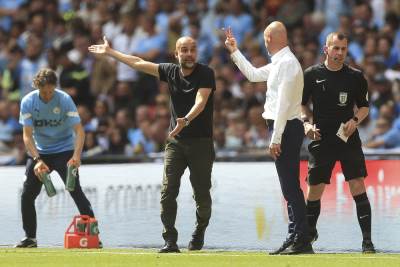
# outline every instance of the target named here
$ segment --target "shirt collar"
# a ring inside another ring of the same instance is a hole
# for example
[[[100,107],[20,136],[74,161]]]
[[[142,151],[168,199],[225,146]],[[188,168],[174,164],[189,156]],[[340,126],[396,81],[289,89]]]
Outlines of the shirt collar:
[[[290,52],[290,48],[287,46],[286,46],[280,50],[275,54],[271,57],[271,62],[274,63],[279,61],[286,53]]]

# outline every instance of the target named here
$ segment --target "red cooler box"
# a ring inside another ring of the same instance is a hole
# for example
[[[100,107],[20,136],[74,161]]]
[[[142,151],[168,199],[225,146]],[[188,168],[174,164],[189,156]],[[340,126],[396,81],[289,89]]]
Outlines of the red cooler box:
[[[99,238],[98,223],[96,219],[86,215],[78,215],[74,216],[73,220],[65,232],[64,245],[65,248],[99,248]]]

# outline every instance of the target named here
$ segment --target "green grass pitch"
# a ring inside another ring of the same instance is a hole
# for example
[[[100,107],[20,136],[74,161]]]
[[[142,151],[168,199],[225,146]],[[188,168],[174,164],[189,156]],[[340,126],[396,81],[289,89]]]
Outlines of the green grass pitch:
[[[362,267],[376,266],[391,267],[400,267],[400,254],[390,254],[382,253],[365,255],[352,253],[336,254],[322,254],[291,256],[269,256],[266,252],[258,251],[243,252],[239,251],[229,251],[207,250],[199,252],[189,252],[183,249],[181,254],[158,254],[155,249],[96,249],[70,250],[58,248],[17,249],[10,248],[0,248],[0,266],[47,267],[53,266],[58,267],[68,266],[81,267],[100,267],[105,266],[109,267],[118,266],[157,266],[186,267],[197,266],[208,267],[212,266],[225,267],[259,266],[296,267],[334,267],[338,266],[349,267],[353,266]]]

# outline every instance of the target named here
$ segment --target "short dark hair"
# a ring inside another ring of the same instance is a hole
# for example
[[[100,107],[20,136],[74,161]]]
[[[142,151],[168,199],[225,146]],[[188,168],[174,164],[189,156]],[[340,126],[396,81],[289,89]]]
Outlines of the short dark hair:
[[[49,68],[40,69],[33,79],[33,86],[38,89],[48,84],[55,85],[56,87],[57,83],[57,76],[54,70],[53,70]]]
[[[344,40],[348,41],[348,37],[343,33],[339,32],[333,32],[329,34],[326,39],[326,46],[327,46],[332,42],[334,37],[336,37],[340,40]]]

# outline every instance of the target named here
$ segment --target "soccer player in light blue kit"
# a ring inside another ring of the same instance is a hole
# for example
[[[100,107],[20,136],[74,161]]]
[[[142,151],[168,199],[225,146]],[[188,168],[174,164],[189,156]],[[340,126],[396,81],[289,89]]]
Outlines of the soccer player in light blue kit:
[[[67,166],[72,165],[79,168],[81,160],[81,154],[84,142],[85,135],[76,106],[70,96],[64,92],[56,89],[57,81],[56,73],[52,70],[47,68],[39,71],[36,75],[33,81],[33,86],[38,89],[30,93],[23,98],[21,102],[20,122],[23,126],[23,139],[29,155],[26,167],[26,179],[24,183],[21,198],[21,207],[23,226],[25,233],[25,238],[20,241],[16,246],[22,248],[37,247],[36,233],[37,225],[35,205],[35,200],[41,191],[42,185],[39,174],[56,170],[62,179],[64,183],[66,182]],[[75,190],[70,193],[79,210],[80,214],[95,217],[90,203],[83,192],[81,188],[78,175]]]

